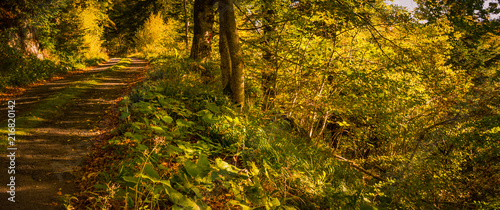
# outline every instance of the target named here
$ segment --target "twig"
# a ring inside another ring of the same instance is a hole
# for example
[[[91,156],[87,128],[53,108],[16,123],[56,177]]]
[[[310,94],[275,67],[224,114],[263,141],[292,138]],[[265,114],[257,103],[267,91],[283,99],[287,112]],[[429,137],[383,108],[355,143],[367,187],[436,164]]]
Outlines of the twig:
[[[349,163],[350,165],[351,166],[357,170],[366,174],[380,181],[387,181],[387,180],[365,169],[358,165],[354,162],[347,159],[338,155],[334,154],[334,157],[341,161]]]

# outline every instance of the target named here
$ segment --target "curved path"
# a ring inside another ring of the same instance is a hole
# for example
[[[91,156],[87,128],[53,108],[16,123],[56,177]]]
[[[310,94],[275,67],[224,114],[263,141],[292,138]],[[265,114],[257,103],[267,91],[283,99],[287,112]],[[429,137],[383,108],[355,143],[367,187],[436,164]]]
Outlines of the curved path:
[[[21,95],[15,98],[15,106],[16,150],[7,150],[7,102],[1,102],[0,113],[1,148],[0,165],[0,209],[65,209],[61,201],[66,195],[70,195],[76,192],[76,182],[83,178],[77,175],[94,139],[99,135],[98,129],[103,123],[104,116],[130,88],[133,84],[140,81],[148,65],[146,61],[132,58],[132,63],[124,68],[109,68],[118,63],[121,59],[112,59],[108,62],[93,69],[30,89]],[[8,192],[12,177],[15,177],[15,203],[8,200],[11,196]],[[12,163],[7,156],[11,153],[15,155],[14,168],[10,166]],[[15,174],[9,174],[9,167],[15,170]]]

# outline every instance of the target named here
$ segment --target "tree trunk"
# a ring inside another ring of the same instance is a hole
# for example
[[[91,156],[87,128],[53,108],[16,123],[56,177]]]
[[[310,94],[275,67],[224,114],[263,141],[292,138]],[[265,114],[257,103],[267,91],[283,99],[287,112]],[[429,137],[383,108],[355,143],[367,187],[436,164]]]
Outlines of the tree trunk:
[[[194,5],[194,32],[191,51],[190,58],[199,60],[210,57],[211,49],[211,41],[213,34],[214,12],[213,6],[214,2],[213,0],[195,0]]]
[[[229,78],[229,86],[231,90],[233,101],[243,107],[244,103],[244,69],[242,55],[239,42],[239,38],[237,33],[236,22],[233,6],[233,0],[219,0],[220,29],[221,43],[223,44],[221,52],[221,71],[226,74],[231,74],[228,76],[222,76]],[[227,43],[227,50],[224,49],[226,45],[223,43]],[[226,84],[223,88],[227,88]],[[229,56],[225,53],[228,52]]]
[[[185,42],[186,47],[185,49],[187,54],[189,51],[189,22],[187,6],[187,0],[183,0],[184,13],[185,31]]]
[[[227,28],[221,25],[220,27],[219,34],[219,51],[221,59],[220,67],[222,76],[222,83],[223,93],[227,95],[232,95],[231,85],[231,81],[230,83],[232,73],[231,70],[231,60],[226,35],[225,35]],[[219,11],[220,9],[220,5],[223,5],[219,3]]]

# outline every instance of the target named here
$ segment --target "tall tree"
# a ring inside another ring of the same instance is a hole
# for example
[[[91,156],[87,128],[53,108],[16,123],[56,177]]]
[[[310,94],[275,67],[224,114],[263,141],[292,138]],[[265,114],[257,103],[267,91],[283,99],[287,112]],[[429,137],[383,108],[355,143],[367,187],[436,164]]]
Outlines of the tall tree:
[[[221,68],[223,81],[222,85],[226,93],[230,93],[234,102],[242,106],[244,105],[244,69],[241,49],[238,36],[234,11],[232,0],[219,0],[218,5],[220,24],[220,44]]]
[[[184,27],[185,37],[186,53],[190,52],[189,51],[188,46],[189,48],[189,19],[187,14],[188,14],[187,4],[187,0],[183,0],[184,19],[185,29]]]
[[[202,59],[210,57],[211,51],[211,41],[213,34],[214,12],[215,12],[213,6],[215,2],[214,0],[195,0],[194,5],[194,31],[191,51],[190,58],[195,59]]]

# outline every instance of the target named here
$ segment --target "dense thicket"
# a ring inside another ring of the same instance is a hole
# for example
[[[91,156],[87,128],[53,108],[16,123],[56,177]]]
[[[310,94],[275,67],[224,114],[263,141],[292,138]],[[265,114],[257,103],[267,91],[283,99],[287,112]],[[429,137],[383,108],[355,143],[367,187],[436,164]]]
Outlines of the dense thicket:
[[[414,15],[401,8],[386,5],[383,1],[306,1],[289,2],[277,1],[240,1],[235,4],[238,33],[245,65],[245,115],[256,112],[265,113],[266,118],[278,119],[289,124],[296,135],[304,139],[310,148],[329,148],[332,153],[324,155],[351,163],[352,167],[364,174],[365,187],[357,188],[353,181],[351,194],[368,203],[354,202],[352,207],[366,205],[393,208],[493,208],[499,204],[496,198],[499,172],[498,151],[499,127],[499,40],[498,21],[488,17],[499,12],[495,4],[483,6],[485,1],[418,1],[419,7]],[[221,57],[211,54],[212,60],[220,63],[222,76],[214,79],[222,81],[223,90],[231,71],[224,70],[233,63],[227,57],[225,30],[229,25],[223,18],[224,9],[216,9],[215,29],[219,28],[218,46]],[[200,33],[201,41],[213,47],[210,17],[197,22],[195,17],[195,27],[209,27],[208,32]],[[294,203],[286,198],[286,185],[278,187],[280,193],[268,195],[278,197],[284,206]],[[240,205],[260,206],[249,198],[239,198],[235,195]],[[334,200],[332,195],[325,192],[329,187],[318,184],[314,187],[321,194]],[[206,75],[210,68],[201,66],[192,69]],[[216,5],[204,10],[211,14]],[[194,1],[194,11],[197,15],[196,4],[204,1]],[[330,202],[314,204],[326,207]],[[265,167],[262,162],[257,161],[257,167]],[[217,6],[226,1],[216,1]],[[251,167],[244,164],[240,167]]]

